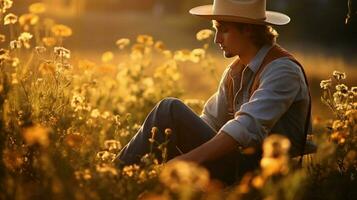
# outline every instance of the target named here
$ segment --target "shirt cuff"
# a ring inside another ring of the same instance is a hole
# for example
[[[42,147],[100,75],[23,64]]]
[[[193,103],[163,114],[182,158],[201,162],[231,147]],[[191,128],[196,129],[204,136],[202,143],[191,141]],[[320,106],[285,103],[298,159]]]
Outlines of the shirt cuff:
[[[241,147],[245,148],[253,146],[260,145],[259,141],[259,137],[256,136],[250,133],[246,127],[244,126],[244,122],[250,119],[248,119],[244,117],[240,117],[239,120],[235,119],[233,119],[227,122],[220,130],[226,133],[235,139]]]

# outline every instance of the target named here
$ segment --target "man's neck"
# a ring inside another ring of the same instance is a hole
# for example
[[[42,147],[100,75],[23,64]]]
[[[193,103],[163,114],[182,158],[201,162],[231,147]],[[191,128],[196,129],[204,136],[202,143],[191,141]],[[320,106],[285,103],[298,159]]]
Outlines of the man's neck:
[[[250,45],[252,46],[246,48],[244,52],[240,55],[239,55],[241,63],[245,65],[249,64],[256,55],[260,49],[262,47],[258,46],[260,47],[254,45]]]

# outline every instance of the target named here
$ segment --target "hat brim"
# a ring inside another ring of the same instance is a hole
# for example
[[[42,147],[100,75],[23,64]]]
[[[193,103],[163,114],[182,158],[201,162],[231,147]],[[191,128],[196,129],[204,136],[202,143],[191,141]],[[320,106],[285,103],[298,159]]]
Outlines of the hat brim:
[[[289,23],[290,21],[290,17],[282,13],[271,11],[266,11],[266,18],[264,19],[254,19],[241,17],[237,16],[227,15],[217,15],[213,13],[213,5],[203,5],[205,6],[200,6],[193,8],[189,11],[190,14],[205,18],[211,20],[227,21],[232,22],[237,22],[254,24],[277,25],[284,25]]]

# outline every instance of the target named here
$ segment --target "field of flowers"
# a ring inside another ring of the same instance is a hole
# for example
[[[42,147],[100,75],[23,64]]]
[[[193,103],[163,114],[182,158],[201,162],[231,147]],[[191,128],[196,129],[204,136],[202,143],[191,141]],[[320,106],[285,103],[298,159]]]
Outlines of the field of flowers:
[[[0,20],[2,29],[10,32],[0,34],[0,43],[7,47],[0,50],[0,199],[191,199],[356,199],[357,173],[357,87],[346,86],[346,73],[334,71],[331,77],[321,81],[322,101],[334,116],[329,120],[314,120],[314,135],[309,137],[318,145],[318,152],[304,157],[302,168],[296,167],[297,160],[288,157],[289,141],[284,137],[272,135],[266,139],[263,146],[264,152],[260,170],[245,175],[232,186],[225,187],[217,181],[210,179],[207,170],[192,163],[178,162],[167,165],[159,163],[151,153],[144,156],[141,164],[118,168],[112,162],[120,150],[138,130],[147,113],[162,99],[166,97],[184,98],[184,92],[180,67],[182,63],[189,62],[194,64],[210,77],[212,82],[218,82],[219,74],[215,69],[215,59],[207,50],[210,44],[209,39],[214,33],[209,30],[202,30],[195,35],[203,45],[197,49],[172,51],[166,48],[164,43],[148,35],[140,35],[134,40],[122,38],[112,42],[118,47],[116,52],[104,52],[101,56],[102,62],[98,64],[86,59],[72,60],[70,50],[66,48],[66,39],[73,34],[72,28],[41,16],[47,7],[40,3],[32,4],[29,8],[29,12],[18,16],[7,11],[13,6],[12,0],[0,0]],[[185,103],[199,113],[203,106],[204,101],[199,99],[184,99]],[[165,157],[165,143],[160,146]],[[154,143],[155,127],[150,142]],[[120,62],[115,61],[114,57],[120,57]]]

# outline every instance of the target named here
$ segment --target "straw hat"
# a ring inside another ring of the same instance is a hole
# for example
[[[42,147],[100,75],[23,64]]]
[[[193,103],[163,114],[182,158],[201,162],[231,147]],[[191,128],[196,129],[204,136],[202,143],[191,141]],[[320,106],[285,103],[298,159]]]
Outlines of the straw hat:
[[[199,6],[191,9],[189,12],[194,15],[206,18],[206,19],[224,21],[237,22],[255,24],[278,25],[284,25],[290,22],[290,17],[282,13],[270,11],[266,11],[266,0],[214,0],[213,5],[209,5]]]

